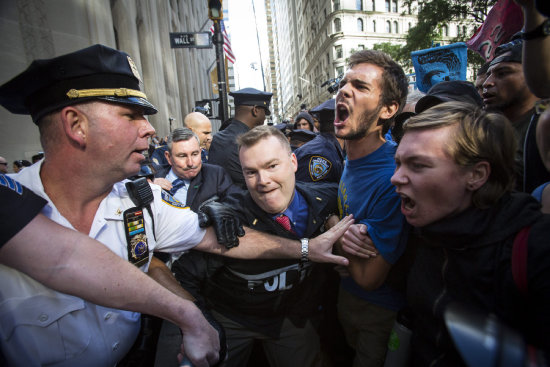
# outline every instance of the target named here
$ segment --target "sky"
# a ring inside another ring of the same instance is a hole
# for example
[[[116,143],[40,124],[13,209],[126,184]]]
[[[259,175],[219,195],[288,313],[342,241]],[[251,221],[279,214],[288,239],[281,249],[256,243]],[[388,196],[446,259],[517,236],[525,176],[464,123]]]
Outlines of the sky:
[[[260,58],[256,28],[257,27],[260,40],[261,51],[264,62],[264,70],[266,66],[265,61],[269,59],[267,37],[267,27],[265,17],[265,9],[263,0],[228,0],[228,11],[226,27],[231,39],[232,49],[236,58],[236,62],[234,65],[236,89],[240,89],[248,87],[252,87],[260,90],[264,89],[262,78]],[[256,15],[256,23],[254,20],[254,15],[252,3],[253,1]]]

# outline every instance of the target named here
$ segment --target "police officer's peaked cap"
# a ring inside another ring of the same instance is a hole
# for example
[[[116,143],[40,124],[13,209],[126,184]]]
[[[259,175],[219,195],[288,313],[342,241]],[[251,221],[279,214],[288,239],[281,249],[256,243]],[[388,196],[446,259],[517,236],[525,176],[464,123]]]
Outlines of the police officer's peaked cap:
[[[321,130],[329,131],[324,128],[325,126],[327,128],[332,126],[334,121],[335,115],[335,100],[336,99],[332,98],[311,109],[310,112],[317,115],[319,119],[321,126]]]
[[[233,97],[235,106],[244,105],[254,106],[258,106],[266,108],[266,115],[270,115],[271,113],[269,109],[269,104],[273,93],[261,91],[254,88],[245,88],[243,89],[229,93],[229,95]]]
[[[332,98],[328,100],[315,107],[310,110],[311,113],[317,113],[323,111],[335,111],[335,99]]]
[[[317,134],[309,130],[299,129],[294,129],[296,130],[292,130],[289,134],[291,140],[294,140],[302,142],[308,142],[314,139],[317,135]]]
[[[36,124],[41,117],[64,107],[96,99],[112,102],[143,107],[145,114],[157,114],[157,109],[147,100],[146,96],[140,89],[141,78],[133,61],[126,53],[101,45],[96,45],[71,53],[50,59],[35,60],[25,71],[0,87],[0,104],[13,113],[20,114],[30,114]]]

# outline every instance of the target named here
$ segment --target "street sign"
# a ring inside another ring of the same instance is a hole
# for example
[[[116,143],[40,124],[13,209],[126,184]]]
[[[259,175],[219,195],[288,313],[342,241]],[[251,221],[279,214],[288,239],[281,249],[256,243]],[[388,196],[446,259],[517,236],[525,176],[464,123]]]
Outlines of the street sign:
[[[183,33],[170,33],[170,38],[171,48],[212,48],[212,38],[210,32],[185,32]]]

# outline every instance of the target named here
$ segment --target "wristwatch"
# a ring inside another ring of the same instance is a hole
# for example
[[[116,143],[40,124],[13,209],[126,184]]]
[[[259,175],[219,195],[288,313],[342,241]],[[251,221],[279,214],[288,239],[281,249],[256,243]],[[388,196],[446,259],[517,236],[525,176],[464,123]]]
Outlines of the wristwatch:
[[[308,261],[309,240],[308,238],[307,238],[302,238],[301,241],[301,261],[304,262]]]
[[[534,29],[530,31],[526,32],[521,32],[521,38],[524,40],[530,40],[542,37],[545,37],[550,35],[550,19],[546,19],[545,21]]]

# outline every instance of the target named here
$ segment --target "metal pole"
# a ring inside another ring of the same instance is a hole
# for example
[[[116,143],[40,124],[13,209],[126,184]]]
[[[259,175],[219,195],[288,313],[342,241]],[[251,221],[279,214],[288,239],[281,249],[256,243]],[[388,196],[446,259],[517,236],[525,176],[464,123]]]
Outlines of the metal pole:
[[[263,62],[259,37],[258,28],[256,18],[256,14],[255,9],[254,0],[252,0],[252,5],[255,23],[256,28],[256,32],[260,61],[261,72],[262,76],[263,88],[264,92],[267,91],[266,88],[264,72],[263,66]]]
[[[228,110],[227,87],[225,70],[224,55],[223,47],[224,41],[219,20],[214,20],[214,29],[213,42],[215,45],[217,68],[218,83],[219,103],[220,103],[219,110],[219,117],[222,124],[228,117]]]

